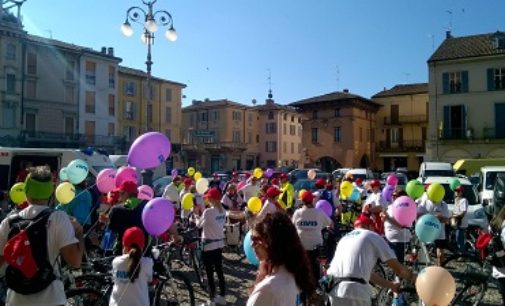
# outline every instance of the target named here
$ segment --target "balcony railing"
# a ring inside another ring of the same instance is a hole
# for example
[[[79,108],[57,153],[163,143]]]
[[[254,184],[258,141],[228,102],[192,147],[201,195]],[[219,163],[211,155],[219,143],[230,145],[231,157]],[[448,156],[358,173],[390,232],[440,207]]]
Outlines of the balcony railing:
[[[453,140],[478,141],[501,140],[505,140],[505,131],[493,128],[482,128],[480,134],[478,130],[476,132],[470,128],[464,129],[458,128],[453,129],[447,129],[440,131],[440,140]]]
[[[25,146],[36,145],[42,147],[67,147],[78,148],[88,146],[102,147],[113,150],[124,151],[126,150],[126,142],[124,137],[99,135],[89,135],[74,133],[73,134],[29,131],[21,131],[18,138],[19,140],[20,146]]]
[[[380,152],[425,152],[425,146],[424,141],[420,140],[405,140],[397,143],[393,143],[384,141],[380,141],[377,145],[377,151]]]
[[[417,123],[427,123],[428,119],[426,115],[410,115],[408,116],[400,116],[396,117],[386,116],[384,118],[384,125],[398,124]]]

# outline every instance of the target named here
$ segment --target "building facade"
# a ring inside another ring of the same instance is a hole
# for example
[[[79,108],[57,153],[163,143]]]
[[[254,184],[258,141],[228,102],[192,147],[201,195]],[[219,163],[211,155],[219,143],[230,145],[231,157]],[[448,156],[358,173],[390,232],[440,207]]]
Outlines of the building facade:
[[[448,31],[446,38],[428,60],[429,76],[429,127],[427,143],[427,155],[430,160],[439,160],[452,162],[464,158],[482,158],[501,157],[505,156],[505,102],[505,32],[499,32],[461,37],[453,37]]]
[[[375,155],[375,135],[376,114],[381,105],[363,97],[350,93],[347,89],[342,92],[335,92],[294,102],[290,105],[298,108],[303,116],[302,123],[302,154],[303,164],[299,167],[317,167],[324,171],[329,172],[341,167],[357,167],[376,168]]]
[[[411,171],[418,171],[420,163],[424,160],[425,154],[425,143],[427,135],[428,117],[428,83],[420,83],[418,84],[404,84],[396,85],[390,89],[386,89],[372,96],[371,100],[383,106],[378,111],[376,117],[377,118],[375,131],[376,139],[376,160],[378,169],[385,171],[395,170],[399,167],[404,167]]]
[[[200,101],[194,100],[191,105],[182,109],[182,127],[181,131],[182,141],[182,157],[184,168],[192,166],[208,175],[216,171],[222,171],[246,169],[252,169],[258,165],[259,159],[258,111],[254,108],[235,102],[227,100],[210,100]]]

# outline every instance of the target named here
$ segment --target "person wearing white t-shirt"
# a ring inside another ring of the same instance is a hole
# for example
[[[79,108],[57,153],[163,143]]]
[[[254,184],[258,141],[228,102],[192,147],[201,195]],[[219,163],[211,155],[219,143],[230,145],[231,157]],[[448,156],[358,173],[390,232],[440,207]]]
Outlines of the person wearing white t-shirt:
[[[363,208],[363,213],[370,214],[372,219],[375,223],[375,230],[379,235],[384,235],[384,226],[380,217],[380,213],[387,210],[388,204],[384,198],[381,193],[380,185],[380,181],[376,179],[371,181],[370,186],[372,188],[372,192],[367,198],[364,203]]]
[[[288,215],[284,212],[278,212],[268,214],[253,226],[251,238],[253,248],[260,263],[257,274],[254,288],[247,302],[247,306],[301,306],[303,302],[307,306],[308,298],[315,294],[316,285],[310,271],[308,258],[297,233],[296,229]]]
[[[332,306],[339,305],[362,306],[367,306],[371,305],[371,298],[372,292],[369,282],[388,288],[398,293],[400,289],[400,283],[393,283],[372,272],[373,268],[379,259],[386,264],[397,274],[401,277],[415,284],[416,274],[411,271],[397,260],[393,252],[382,237],[373,231],[374,225],[373,221],[362,213],[355,222],[355,229],[344,236],[337,245],[337,249],[329,268],[327,274],[336,284],[330,293],[330,301]]]
[[[468,220],[469,216],[467,212],[468,208],[468,200],[464,196],[464,188],[461,184],[460,186],[456,187],[454,191],[455,195],[455,200],[453,213],[452,217],[455,221],[457,227],[456,232],[456,239],[458,246],[459,251],[461,255],[466,255],[467,252],[465,246],[465,233],[468,226]]]
[[[445,225],[448,221],[450,216],[450,212],[448,206],[446,202],[442,200],[439,202],[434,202],[429,199],[425,199],[425,200],[418,204],[417,213],[418,217],[428,213],[433,215],[438,218],[441,224],[442,224],[441,229],[439,236],[435,241],[435,243],[437,254],[437,265],[441,266],[444,260],[444,250],[448,247],[446,234],[445,233]]]
[[[307,253],[312,264],[313,274],[316,280],[320,278],[319,264],[317,260],[319,255],[318,246],[322,246],[323,244],[322,230],[326,227],[334,226],[332,220],[320,209],[314,208],[314,198],[311,192],[305,192],[302,196],[302,207],[296,210],[292,216],[292,220],[296,228],[303,246]]]
[[[181,197],[180,199],[180,194],[178,189],[180,184],[181,184],[182,180],[180,176],[175,176],[172,181],[171,183],[166,186],[162,195],[162,197],[167,199],[171,201],[175,206],[178,211],[181,207],[180,206]]]
[[[225,294],[225,281],[222,266],[222,250],[224,246],[224,232],[223,232],[226,216],[226,212],[221,203],[222,194],[217,188],[211,188],[205,195],[211,207],[204,210],[203,214],[197,222],[197,227],[202,228],[202,239],[203,247],[202,258],[206,271],[209,290],[209,299],[206,305],[213,305],[215,304],[226,305]],[[216,272],[219,283],[220,294],[216,296],[216,287],[214,281],[214,271]]]
[[[245,203],[249,203],[248,202],[251,197],[257,197],[259,193],[260,189],[258,185],[258,178],[257,178],[253,176],[248,179],[248,180],[246,185],[242,188],[238,190],[239,194],[241,194]]]
[[[150,306],[148,283],[152,282],[153,270],[153,260],[148,257],[143,257],[143,250],[145,246],[145,236],[142,230],[137,227],[131,227],[126,230],[122,239],[123,251],[123,255],[114,258],[112,265],[112,273],[114,284],[109,302],[109,306]]]

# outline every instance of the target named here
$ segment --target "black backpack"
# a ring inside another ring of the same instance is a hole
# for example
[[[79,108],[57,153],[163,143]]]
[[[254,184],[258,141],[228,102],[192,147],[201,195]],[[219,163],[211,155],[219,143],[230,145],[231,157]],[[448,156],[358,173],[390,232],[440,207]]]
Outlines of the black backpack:
[[[8,236],[9,240],[4,248],[4,256],[11,257],[10,254],[6,256],[5,250],[9,249],[10,252],[18,254],[17,249],[19,249],[20,254],[15,255],[7,265],[5,276],[7,287],[20,294],[27,295],[37,293],[47,288],[56,278],[53,267],[49,261],[48,255],[47,238],[47,226],[49,217],[54,210],[48,208],[40,212],[35,218],[29,219],[25,219],[17,214],[8,217],[10,231]],[[16,262],[20,267],[23,261],[31,256],[30,260],[36,264],[36,267],[31,267],[33,277],[27,277],[19,267],[12,265],[12,261]],[[24,245],[18,248],[19,245]]]

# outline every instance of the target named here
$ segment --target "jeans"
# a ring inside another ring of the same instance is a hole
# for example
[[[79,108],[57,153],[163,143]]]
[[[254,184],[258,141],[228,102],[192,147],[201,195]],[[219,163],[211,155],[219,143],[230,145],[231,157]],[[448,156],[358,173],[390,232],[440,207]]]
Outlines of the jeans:
[[[404,263],[406,250],[408,243],[404,242],[389,242],[389,244],[391,248],[395,254],[399,262],[403,264]]]
[[[465,246],[465,236],[466,228],[462,228],[458,227],[456,231],[456,240],[459,252],[462,254],[464,254],[466,253]]]
[[[220,290],[220,295],[224,297],[225,295],[225,281],[222,266],[222,248],[202,252],[202,260],[205,267],[208,281],[210,298],[212,299],[215,297],[216,287],[214,281],[214,272],[215,270],[218,277]]]

